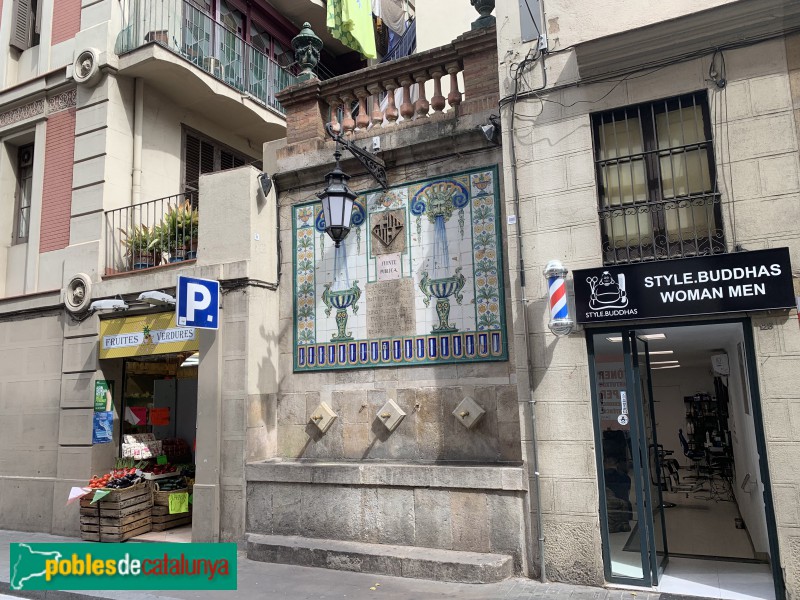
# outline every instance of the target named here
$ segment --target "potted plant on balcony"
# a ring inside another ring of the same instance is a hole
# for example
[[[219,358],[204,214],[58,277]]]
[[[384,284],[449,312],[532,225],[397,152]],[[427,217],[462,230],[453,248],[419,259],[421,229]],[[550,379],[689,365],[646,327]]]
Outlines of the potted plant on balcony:
[[[161,261],[161,239],[160,232],[155,228],[151,228],[144,224],[135,226],[128,230],[119,229],[124,236],[123,243],[126,248],[126,252],[128,263],[133,270],[148,268],[158,265]]]
[[[169,255],[169,262],[173,263],[196,258],[196,254],[198,230],[198,212],[192,206],[188,200],[183,203],[169,206],[167,211],[158,227],[166,246],[165,250]]]
[[[184,237],[182,212],[179,206],[169,205],[167,211],[158,227],[160,231],[165,244],[165,250],[168,256],[168,262],[173,263],[183,261],[185,253],[184,246]]]
[[[199,226],[199,214],[197,209],[193,207],[188,198],[182,205],[184,228],[184,238],[185,260],[191,260],[197,258],[197,253]]]

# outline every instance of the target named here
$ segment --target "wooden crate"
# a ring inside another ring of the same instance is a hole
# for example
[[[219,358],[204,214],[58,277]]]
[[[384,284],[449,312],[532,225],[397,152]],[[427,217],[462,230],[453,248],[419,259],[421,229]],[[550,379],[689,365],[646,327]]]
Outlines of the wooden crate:
[[[148,493],[150,488],[148,486],[144,481],[131,487],[118,490],[111,490],[109,494],[104,497],[100,502],[119,502]],[[95,506],[98,503],[90,504],[94,494],[90,494],[80,499],[80,503],[81,507]]]
[[[162,531],[191,523],[192,519],[191,506],[189,512],[183,513],[170,514],[168,506],[158,505],[154,505],[152,509],[152,531]]]
[[[189,493],[188,487],[176,490],[168,491],[153,491],[153,504],[156,506],[169,506],[169,498],[170,494],[179,493]]]
[[[149,488],[143,485],[123,490],[113,492],[93,505],[90,499],[81,499],[80,516],[81,538],[88,541],[111,542],[121,542],[151,530],[152,524],[152,495]],[[111,497],[115,498],[109,501]]]

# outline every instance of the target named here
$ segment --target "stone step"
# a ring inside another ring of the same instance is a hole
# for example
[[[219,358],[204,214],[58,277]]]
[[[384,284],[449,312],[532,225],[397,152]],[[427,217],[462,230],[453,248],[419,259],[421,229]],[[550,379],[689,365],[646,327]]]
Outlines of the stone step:
[[[513,559],[511,555],[456,551],[410,546],[390,545],[289,536],[253,534],[247,533],[246,537],[247,557],[252,560],[404,577],[463,583],[488,583],[501,581],[513,575]]]

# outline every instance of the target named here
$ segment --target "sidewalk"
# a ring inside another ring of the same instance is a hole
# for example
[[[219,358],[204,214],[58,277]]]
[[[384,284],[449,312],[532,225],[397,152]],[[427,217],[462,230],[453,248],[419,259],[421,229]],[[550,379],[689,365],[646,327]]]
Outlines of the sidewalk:
[[[90,600],[104,598],[119,600],[198,599],[225,598],[257,598],[261,600],[315,600],[319,599],[376,600],[456,599],[463,600],[525,600],[529,599],[578,600],[679,600],[679,596],[642,592],[633,592],[556,584],[544,584],[528,579],[515,578],[494,584],[473,585],[410,579],[249,561],[241,551],[238,558],[238,590],[233,592],[170,591],[166,592],[104,591],[70,592],[17,592],[9,590],[9,544],[19,542],[48,543],[80,541],[72,538],[44,534],[0,530],[0,593],[18,597],[60,600]]]

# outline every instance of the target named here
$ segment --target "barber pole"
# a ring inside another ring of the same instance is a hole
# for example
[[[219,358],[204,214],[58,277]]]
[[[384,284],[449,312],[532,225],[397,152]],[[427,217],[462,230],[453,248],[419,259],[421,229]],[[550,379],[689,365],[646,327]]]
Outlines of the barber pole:
[[[568,272],[566,268],[558,260],[552,260],[547,265],[544,271],[544,276],[547,277],[551,319],[548,325],[552,333],[558,336],[568,335],[572,330],[574,326],[574,321],[570,318],[568,304],[565,278]]]

